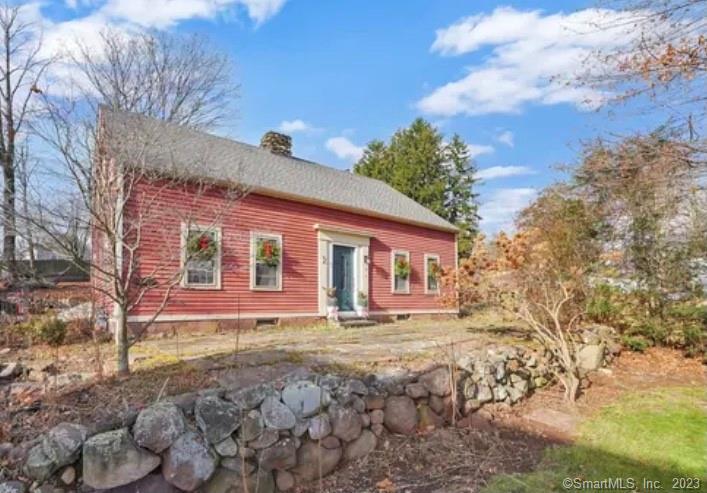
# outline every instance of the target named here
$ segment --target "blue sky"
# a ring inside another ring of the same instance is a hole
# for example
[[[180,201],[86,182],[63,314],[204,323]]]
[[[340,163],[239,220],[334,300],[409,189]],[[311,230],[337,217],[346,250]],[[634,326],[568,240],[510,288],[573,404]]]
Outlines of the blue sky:
[[[385,139],[420,115],[437,124],[444,134],[459,133],[471,146],[485,180],[480,188],[484,231],[492,232],[509,227],[515,212],[529,201],[539,189],[559,178],[555,165],[574,162],[582,139],[646,128],[652,123],[631,110],[618,117],[592,109],[602,93],[571,90],[554,77],[567,78],[582,68],[581,59],[595,48],[610,48],[621,41],[623,33],[593,33],[590,24],[601,16],[613,16],[613,12],[590,10],[594,3],[565,1],[558,11],[559,2],[541,1],[515,2],[419,0],[393,1],[228,0],[71,0],[27,4],[44,25],[49,49],[62,47],[70,36],[80,35],[86,43],[104,26],[205,33],[218,48],[229,53],[235,61],[235,78],[242,88],[237,112],[220,133],[254,144],[269,129],[281,129],[293,136],[295,155],[343,169],[349,168],[367,142],[377,138]]]

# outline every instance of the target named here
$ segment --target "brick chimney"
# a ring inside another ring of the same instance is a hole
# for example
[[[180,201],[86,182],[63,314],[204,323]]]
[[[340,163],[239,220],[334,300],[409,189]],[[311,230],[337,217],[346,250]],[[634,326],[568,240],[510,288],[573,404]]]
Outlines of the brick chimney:
[[[292,156],[292,140],[290,136],[280,133],[272,131],[267,131],[261,139],[260,148],[266,149],[275,154],[286,156]]]

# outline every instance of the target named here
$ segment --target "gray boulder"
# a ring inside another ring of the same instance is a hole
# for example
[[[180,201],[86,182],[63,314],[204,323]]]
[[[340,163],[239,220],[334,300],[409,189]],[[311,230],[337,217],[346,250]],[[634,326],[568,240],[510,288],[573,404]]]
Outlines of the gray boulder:
[[[362,425],[360,415],[352,408],[336,406],[329,407],[328,413],[331,425],[333,435],[345,441],[351,441],[359,437],[361,433]]]
[[[309,381],[299,381],[285,387],[282,392],[282,400],[287,407],[294,413],[297,418],[304,418],[312,416],[318,413],[322,407],[328,406],[331,400],[329,392]]]
[[[160,453],[170,446],[177,438],[183,434],[186,428],[184,417],[181,410],[173,403],[167,402],[161,402],[142,410],[138,415],[133,430],[133,435],[136,442],[139,446],[146,448],[156,453]]]
[[[222,441],[214,444],[214,449],[220,456],[225,457],[233,457],[237,456],[238,452],[238,445],[234,439],[230,436]]]
[[[102,433],[89,438],[83,445],[83,482],[90,487],[97,489],[108,489],[128,484],[144,477],[156,468],[161,462],[160,457],[147,450],[137,447],[126,427],[116,430]]]
[[[261,405],[261,404],[266,397],[279,397],[279,393],[271,386],[266,384],[259,384],[248,388],[230,391],[225,394],[225,398],[236,404],[240,408],[246,410],[254,409]]]
[[[298,483],[304,483],[319,478],[320,472],[322,476],[326,476],[334,470],[341,459],[343,452],[341,447],[329,449],[320,446],[315,442],[308,441],[301,446],[297,453],[297,466],[290,470],[296,477]]]
[[[162,474],[158,473],[152,473],[130,484],[106,490],[102,490],[101,493],[177,493],[180,491],[165,480]]]
[[[195,406],[195,416],[197,424],[207,440],[211,443],[221,442],[231,435],[241,425],[241,410],[234,404],[213,395],[208,395],[197,399]]]
[[[266,397],[261,405],[260,410],[267,427],[279,430],[287,430],[294,427],[296,423],[296,418],[292,410],[274,397]]]
[[[262,450],[259,457],[259,464],[262,469],[269,471],[276,469],[279,470],[286,470],[295,466],[297,462],[296,454],[297,450],[293,439],[287,438],[279,441],[271,447]]]
[[[483,383],[479,383],[477,386],[476,398],[479,402],[484,403],[492,401],[494,396],[492,390],[487,384]]]
[[[425,385],[419,382],[414,382],[416,383],[411,383],[405,386],[405,392],[410,398],[416,399],[426,397],[429,395],[429,392],[425,386]]]
[[[276,486],[278,491],[283,492],[290,491],[295,485],[295,478],[290,472],[278,470],[275,474],[275,480]]]
[[[0,493],[26,493],[27,487],[23,482],[19,481],[8,481],[0,483]]]
[[[346,445],[344,451],[344,459],[349,461],[358,459],[366,456],[376,448],[377,442],[377,436],[369,430],[363,430],[359,437]]]
[[[206,442],[196,432],[186,432],[176,440],[170,448],[164,453],[163,474],[166,480],[178,488],[185,491],[194,491],[209,479],[215,471],[217,462],[216,458],[210,451]]]
[[[431,393],[438,396],[445,396],[451,394],[449,371],[445,367],[441,367],[424,374],[419,377],[419,382]]]
[[[39,482],[42,482],[49,478],[56,468],[55,464],[44,452],[41,443],[31,448],[28,452],[23,469],[25,475]]]
[[[53,462],[55,470],[61,467],[71,464],[77,460],[84,442],[87,438],[88,432],[87,428],[81,425],[72,423],[60,423],[44,435],[41,443],[44,454]]]
[[[308,429],[309,435],[311,439],[315,440],[319,440],[327,436],[331,433],[332,429],[329,417],[328,415],[318,415],[310,419]]]
[[[386,405],[384,413],[384,423],[390,432],[409,435],[414,433],[417,425],[418,419],[416,407],[414,402],[409,396],[391,396],[386,399]]]
[[[586,371],[593,371],[598,370],[602,366],[604,358],[604,344],[591,344],[582,346],[577,353],[577,362],[580,369]]]
[[[257,439],[252,441],[248,442],[248,446],[253,449],[257,450],[266,448],[272,445],[278,440],[279,436],[278,430],[267,428],[261,434]]]
[[[258,438],[263,431],[265,426],[261,413],[257,410],[254,409],[249,411],[243,418],[241,425],[240,434],[242,440],[247,442]]]

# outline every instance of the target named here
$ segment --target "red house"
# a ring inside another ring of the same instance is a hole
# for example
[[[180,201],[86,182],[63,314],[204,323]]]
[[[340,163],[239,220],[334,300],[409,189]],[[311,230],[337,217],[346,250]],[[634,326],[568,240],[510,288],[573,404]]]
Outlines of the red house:
[[[142,137],[136,157],[144,168],[157,174],[131,182],[121,228],[134,228],[141,241],[132,249],[124,247],[119,259],[139,274],[137,285],[156,284],[136,298],[127,314],[129,324],[141,324],[158,314],[154,323],[229,323],[236,320],[247,325],[262,321],[309,321],[326,317],[335,287],[336,303],[341,317],[368,316],[379,319],[421,315],[457,313],[440,305],[436,268],[456,265],[456,227],[385,183],[291,156],[291,138],[269,131],[257,147],[129,113],[101,110],[102,148],[113,148],[107,140],[137,147],[133,136],[137,127]],[[231,206],[225,206],[226,197],[215,187],[235,183],[243,185],[248,192]],[[167,270],[183,272],[165,297]],[[101,246],[106,244],[94,235],[94,263],[106,256]],[[202,178],[218,185],[207,190],[196,187]],[[115,308],[106,300],[107,315],[115,315]],[[180,186],[164,185],[178,175]],[[143,218],[139,228],[130,225],[137,216]],[[186,252],[196,252],[200,255],[192,257]]]

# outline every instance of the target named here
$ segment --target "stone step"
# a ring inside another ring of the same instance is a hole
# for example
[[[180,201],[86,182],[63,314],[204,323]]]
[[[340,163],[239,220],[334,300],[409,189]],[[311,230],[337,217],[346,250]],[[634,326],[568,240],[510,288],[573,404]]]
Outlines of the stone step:
[[[338,326],[342,328],[354,328],[374,326],[378,324],[375,320],[367,319],[357,318],[355,319],[346,319],[338,321]]]

